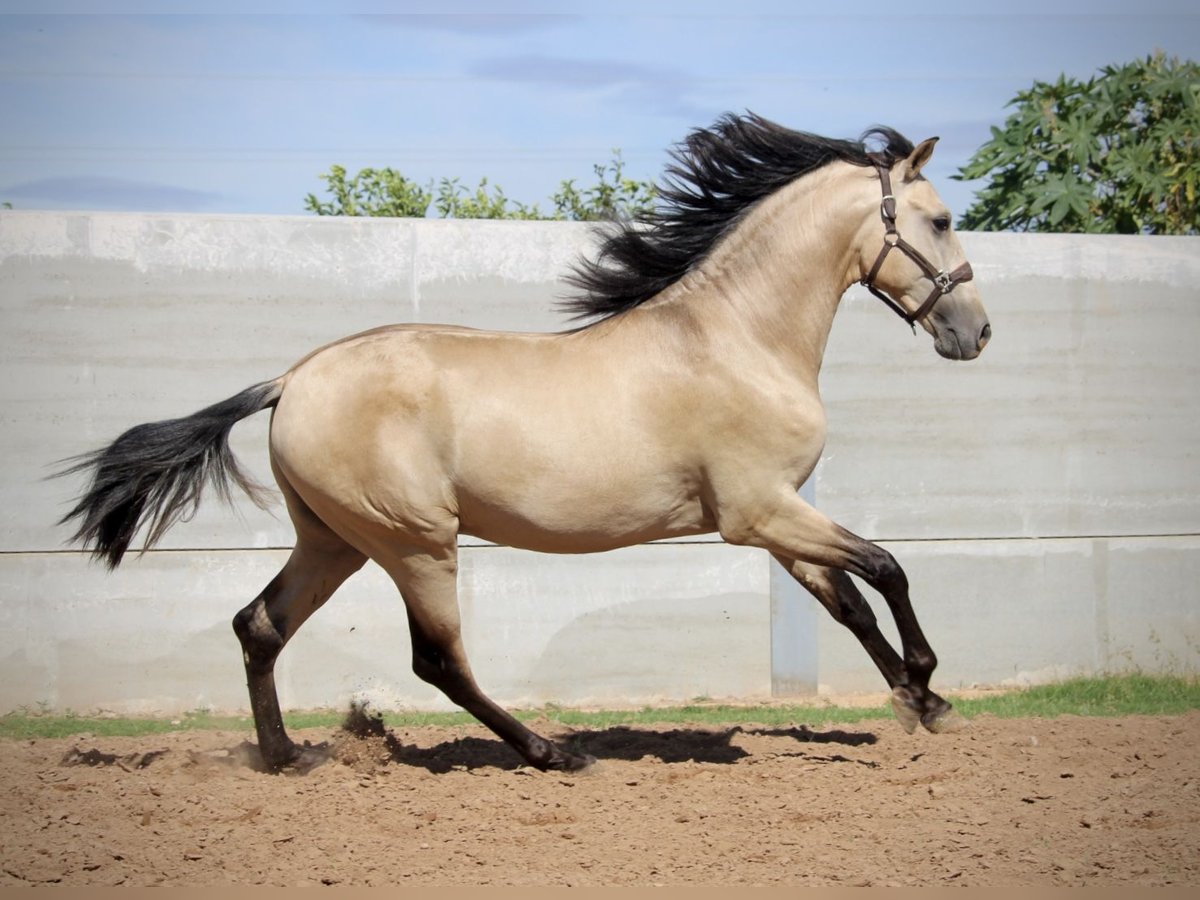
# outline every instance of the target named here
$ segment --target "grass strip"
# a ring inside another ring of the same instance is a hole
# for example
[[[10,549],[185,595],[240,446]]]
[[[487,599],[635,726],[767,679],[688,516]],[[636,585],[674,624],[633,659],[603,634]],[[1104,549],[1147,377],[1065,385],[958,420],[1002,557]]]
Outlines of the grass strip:
[[[966,717],[988,714],[1003,718],[1080,716],[1176,715],[1200,708],[1200,678],[1181,676],[1152,676],[1139,673],[1080,678],[975,697],[950,698]],[[551,706],[513,713],[524,721],[543,719],[573,727],[601,729],[615,726],[660,725],[719,726],[750,723],[772,726],[800,724],[849,724],[892,716],[887,703],[872,707],[845,707],[819,702],[790,705],[725,705],[697,702],[691,705],[623,710],[584,711]],[[17,739],[57,738],[86,733],[98,736],[139,736],[190,730],[224,730],[254,732],[250,717],[217,715],[201,711],[171,718],[56,715],[22,711],[0,716],[0,738]],[[384,723],[391,728],[437,726],[452,727],[476,723],[467,712],[384,711]],[[290,730],[339,727],[347,714],[343,711],[321,710],[288,713],[284,718]]]

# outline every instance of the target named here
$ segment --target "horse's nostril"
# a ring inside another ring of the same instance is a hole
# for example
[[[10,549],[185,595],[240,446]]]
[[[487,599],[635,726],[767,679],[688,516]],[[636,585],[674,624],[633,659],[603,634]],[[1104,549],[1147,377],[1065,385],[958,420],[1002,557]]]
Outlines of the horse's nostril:
[[[992,335],[992,329],[990,323],[986,323],[981,331],[979,341],[979,348],[982,348],[990,339]]]

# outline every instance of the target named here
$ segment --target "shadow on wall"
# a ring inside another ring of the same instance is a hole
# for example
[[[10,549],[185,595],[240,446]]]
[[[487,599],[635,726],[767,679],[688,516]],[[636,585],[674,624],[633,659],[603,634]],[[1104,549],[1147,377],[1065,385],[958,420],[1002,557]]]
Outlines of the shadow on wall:
[[[529,668],[529,686],[559,684],[564,702],[590,700],[623,703],[644,703],[663,699],[686,700],[729,693],[732,689],[743,698],[770,695],[770,641],[765,610],[761,622],[744,614],[747,606],[763,604],[763,597],[749,593],[728,593],[687,599],[641,599],[586,613],[553,634],[539,658]],[[740,671],[741,686],[731,684],[730,673]],[[646,694],[646,685],[656,685],[655,694]],[[758,661],[748,667],[747,660]]]

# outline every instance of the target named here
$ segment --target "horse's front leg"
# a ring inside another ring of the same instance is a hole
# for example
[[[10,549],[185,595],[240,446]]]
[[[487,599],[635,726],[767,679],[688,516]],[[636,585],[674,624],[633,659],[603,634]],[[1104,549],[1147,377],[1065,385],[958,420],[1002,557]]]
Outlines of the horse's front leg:
[[[790,490],[781,491],[749,514],[724,513],[719,524],[722,536],[731,543],[759,546],[771,551],[792,574],[840,622],[846,625],[859,639],[880,670],[893,693],[893,707],[902,725],[911,733],[919,722],[930,731],[941,732],[958,727],[965,721],[952,710],[951,704],[928,687],[938,660],[921,629],[910,601],[907,577],[892,555],[882,548],[855,535],[828,519]],[[872,611],[845,573],[857,575],[883,596],[893,616],[900,636],[902,656],[897,654],[879,631]]]

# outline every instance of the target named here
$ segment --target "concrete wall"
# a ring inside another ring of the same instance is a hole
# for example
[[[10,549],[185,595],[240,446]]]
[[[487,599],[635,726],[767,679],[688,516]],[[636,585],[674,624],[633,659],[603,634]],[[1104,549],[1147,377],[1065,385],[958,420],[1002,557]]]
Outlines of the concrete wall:
[[[239,503],[234,514],[213,499],[153,551],[110,574],[64,547],[66,531],[54,525],[79,483],[45,480],[53,461],[94,447],[135,423],[185,414],[283,370],[315,346],[357,330],[397,321],[451,322],[492,328],[550,330],[565,324],[552,308],[562,270],[589,245],[586,228],[564,224],[4,212],[0,225],[0,710],[43,704],[55,709],[155,711],[246,707],[240,657],[228,620],[279,569],[292,538],[286,516]],[[831,337],[823,378],[831,436],[816,479],[817,504],[838,521],[892,549],[908,572],[917,609],[942,662],[936,678],[943,687],[1031,680],[1116,668],[1195,670],[1200,631],[1194,585],[1200,582],[1200,486],[1199,239],[964,235],[996,331],[992,345],[975,363],[950,364],[863,291],[849,291]],[[700,539],[651,545],[590,557],[551,557],[471,542],[462,549],[461,593],[468,649],[482,685],[505,704],[639,703],[707,696],[765,698],[773,689],[872,690],[882,684],[860,647],[772,570],[764,553]],[[378,570],[368,566],[309,622],[280,661],[279,680],[285,706],[335,705],[361,695],[381,706],[447,706],[410,673],[405,619],[396,592]],[[236,428],[233,446],[250,469],[267,481],[265,414]]]

